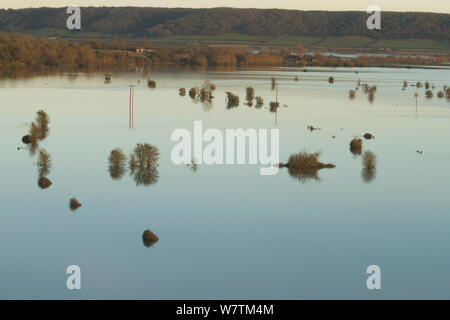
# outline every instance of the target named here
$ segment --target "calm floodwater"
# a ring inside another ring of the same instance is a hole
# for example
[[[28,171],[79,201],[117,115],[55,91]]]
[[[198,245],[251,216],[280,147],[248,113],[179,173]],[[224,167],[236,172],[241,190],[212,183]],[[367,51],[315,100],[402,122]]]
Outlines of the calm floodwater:
[[[450,204],[448,187],[450,179],[450,102],[444,98],[424,99],[424,88],[420,89],[417,110],[413,86],[401,91],[402,82],[431,81],[440,91],[444,84],[450,85],[450,70],[362,69],[312,69],[306,73],[289,68],[265,71],[199,72],[157,72],[151,75],[113,74],[111,84],[103,84],[103,74],[44,77],[20,80],[0,79],[0,98],[2,109],[0,120],[2,159],[0,241],[0,298],[145,298],[152,299],[181,298],[291,299],[328,298],[450,298]],[[291,153],[303,150],[323,152],[321,160],[335,164],[337,168],[320,170],[320,181],[311,180],[304,184],[290,177],[285,168],[274,176],[259,176],[259,165],[225,166],[199,166],[197,172],[172,164],[170,135],[175,128],[193,129],[193,120],[202,120],[204,128],[280,128],[280,160],[285,162]],[[128,173],[119,181],[112,180],[108,172],[107,158],[112,148],[119,147],[128,154],[138,142],[149,142],[160,149],[159,181],[149,186],[137,186]],[[40,145],[52,155],[51,187],[45,190],[38,188],[37,157],[31,158],[26,150],[17,150],[35,112],[43,107],[51,118],[49,137]],[[377,139],[364,142],[364,150],[372,150],[378,157],[376,176],[369,184],[361,178],[361,157],[352,156],[348,147],[351,138],[367,132],[373,133]],[[280,105],[277,123],[267,108],[257,109],[244,106],[245,86],[254,86],[257,96],[263,96],[266,105],[276,97],[270,87],[271,76],[278,78]],[[216,84],[215,99],[210,109],[178,95],[178,88],[200,86],[206,78]],[[360,89],[355,100],[349,101],[348,90],[354,88],[357,79],[379,87],[372,105]],[[366,289],[366,267],[373,264],[380,265],[382,273],[382,291]],[[66,267],[73,264],[81,266],[82,290],[66,290]],[[129,84],[135,84],[135,129],[128,129]],[[241,107],[226,110],[225,91],[237,92],[241,98]],[[160,238],[150,249],[143,245],[142,232],[151,228]],[[84,205],[76,211],[70,212],[68,202],[73,195]],[[147,76],[157,81],[157,89],[146,88]],[[307,124],[323,129],[309,133]],[[326,81],[332,75],[336,81],[332,86]]]

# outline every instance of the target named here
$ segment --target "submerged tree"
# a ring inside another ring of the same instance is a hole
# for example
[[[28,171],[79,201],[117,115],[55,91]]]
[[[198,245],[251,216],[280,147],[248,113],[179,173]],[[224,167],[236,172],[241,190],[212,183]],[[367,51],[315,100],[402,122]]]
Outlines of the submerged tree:
[[[108,158],[109,163],[108,170],[112,179],[117,180],[118,180],[123,176],[126,171],[126,167],[125,164],[126,160],[126,156],[121,149],[117,148],[116,148],[111,151],[111,152]]]
[[[137,185],[150,185],[155,183],[158,181],[159,175],[157,167],[158,167],[159,152],[158,148],[150,144],[144,143],[146,144],[137,144],[133,152],[130,156],[130,168],[131,174],[135,181]]]

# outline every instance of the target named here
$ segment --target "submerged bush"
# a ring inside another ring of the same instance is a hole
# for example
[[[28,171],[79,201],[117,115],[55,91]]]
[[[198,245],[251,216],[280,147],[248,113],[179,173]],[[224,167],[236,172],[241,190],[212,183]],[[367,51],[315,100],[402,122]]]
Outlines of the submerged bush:
[[[443,98],[445,95],[444,91],[440,91],[437,93],[437,97],[439,98]]]
[[[356,91],[354,90],[349,90],[349,97],[350,99],[354,99],[356,94]]]
[[[38,180],[38,185],[41,189],[45,189],[51,186],[52,184],[52,183],[48,178],[44,177],[40,177]]]
[[[30,144],[32,139],[33,138],[29,135],[26,135],[22,137],[22,142],[25,144]]]
[[[147,84],[149,88],[156,88],[156,82],[154,80],[148,79],[147,82]]]
[[[227,109],[228,109],[240,106],[239,105],[239,97],[231,92],[226,92],[227,98]]]
[[[146,247],[150,247],[154,245],[159,239],[157,235],[150,230],[148,229],[146,230],[145,230],[142,236],[142,238],[143,242]]]
[[[258,96],[256,98],[255,96],[256,103],[255,107],[257,108],[261,108],[264,104],[264,101],[262,97]]]
[[[271,90],[274,90],[276,86],[276,80],[273,76],[271,79]]]
[[[129,163],[131,174],[137,185],[150,185],[155,183],[159,180],[158,166],[159,152],[158,148],[150,144],[137,144],[133,152],[130,156],[130,161]]]
[[[362,136],[367,140],[375,139],[375,135],[374,137],[373,135],[369,133],[366,133]]]
[[[432,91],[431,90],[427,90],[425,93],[426,98],[432,98],[434,95]]]
[[[360,155],[362,152],[362,148],[363,142],[361,138],[355,137],[350,143],[350,150],[352,154],[356,155]]]
[[[328,82],[330,83],[334,83],[335,79],[334,81],[334,77],[329,77]]]
[[[83,205],[74,197],[70,199],[69,203],[69,207],[71,211],[75,211],[76,210]]]
[[[270,103],[270,112],[276,112],[279,107],[279,102],[275,102],[273,101],[271,102]]]
[[[179,95],[184,97],[186,94],[186,89],[184,88],[180,88],[179,91]]]
[[[50,120],[49,117],[46,112],[42,110],[38,110],[36,113],[35,122],[37,125],[39,129],[39,140],[43,140],[48,136],[49,130],[49,124]]]

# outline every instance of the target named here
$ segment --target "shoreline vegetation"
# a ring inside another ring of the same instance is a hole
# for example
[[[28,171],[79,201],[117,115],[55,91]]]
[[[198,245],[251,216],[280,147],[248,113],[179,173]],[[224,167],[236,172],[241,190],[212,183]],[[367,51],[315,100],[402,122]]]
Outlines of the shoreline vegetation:
[[[156,68],[177,68],[198,70],[209,68],[236,68],[290,66],[299,68],[316,66],[333,67],[400,67],[411,68],[415,66],[422,67],[449,66],[450,60],[450,55],[420,56],[370,55],[356,55],[352,57],[340,57],[318,53],[311,53],[300,44],[292,48],[282,47],[262,47],[249,49],[245,46],[217,45],[212,46],[196,43],[189,45],[176,45],[170,46],[152,45],[146,41],[141,42],[141,46],[131,45],[126,39],[117,37],[108,42],[94,39],[87,39],[77,43],[71,43],[65,40],[57,39],[40,38],[14,33],[0,33],[0,74],[10,76],[20,75],[22,73],[41,73],[58,71],[73,72],[106,72],[132,70],[143,71],[150,71]]]

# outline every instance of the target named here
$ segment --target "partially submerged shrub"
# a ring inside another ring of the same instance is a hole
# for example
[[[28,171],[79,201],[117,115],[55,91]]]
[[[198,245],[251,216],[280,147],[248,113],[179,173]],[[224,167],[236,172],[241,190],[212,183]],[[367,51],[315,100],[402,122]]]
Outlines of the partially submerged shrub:
[[[362,147],[363,143],[362,139],[355,137],[350,143],[350,150],[352,154],[356,155],[360,155],[362,151]]]
[[[227,98],[227,109],[228,109],[240,106],[239,105],[239,97],[231,92],[226,92]]]
[[[247,104],[248,106],[252,106],[253,104],[254,95],[255,91],[253,87],[247,87],[246,90],[246,98]]]
[[[180,88],[179,91],[179,95],[181,96],[185,96],[186,94],[186,89],[184,88]]]
[[[430,89],[430,84],[427,80],[425,83],[425,89],[428,89],[426,90]]]
[[[189,96],[193,99],[195,99],[198,93],[198,89],[196,88],[191,88],[189,91]]]
[[[419,88],[421,88],[423,86],[421,82],[420,81],[416,83],[416,87]]]
[[[145,230],[142,236],[142,238],[143,242],[146,247],[150,247],[154,245],[159,239],[157,235],[150,230],[148,229],[146,230]]]
[[[363,137],[367,140],[374,139],[375,139],[375,135],[374,137],[373,135],[369,133],[365,133]]]
[[[147,84],[149,88],[156,88],[156,82],[154,80],[148,79],[147,82]]]
[[[44,177],[40,177],[38,181],[38,185],[41,189],[45,189],[51,186],[52,184],[52,183],[48,178]]]
[[[271,102],[270,103],[270,112],[276,112],[279,107],[279,102],[275,102],[273,101]]]
[[[446,96],[449,100],[450,98],[450,87],[445,89],[446,92]]]
[[[70,199],[69,203],[69,207],[71,211],[75,211],[76,210],[83,205],[74,197]]]
[[[321,154],[320,152],[313,153],[309,153],[305,151],[296,154],[292,154],[289,158],[287,164],[280,163],[280,167],[287,167],[289,175],[294,178],[299,180],[304,183],[311,179],[319,180],[317,173],[317,171],[323,168],[333,168],[336,166],[332,164],[326,164],[322,163],[318,160]]]
[[[334,83],[335,79],[334,81],[334,77],[330,76],[332,77],[329,77],[328,82],[330,83]]]
[[[271,79],[271,90],[274,90],[276,86],[276,80],[273,76]]]
[[[439,98],[443,98],[445,95],[444,91],[440,91],[437,93],[437,97]]]
[[[425,93],[426,98],[432,98],[434,95],[432,91],[431,90],[427,90]]]
[[[312,132],[313,131],[317,130],[321,130],[321,128],[317,128],[311,125],[307,125],[307,129]]]
[[[255,98],[256,103],[255,107],[257,108],[261,108],[264,104],[264,101],[262,97],[258,96],[256,97]]]
[[[349,97],[350,99],[354,99],[356,94],[356,91],[354,90],[349,90]]]

